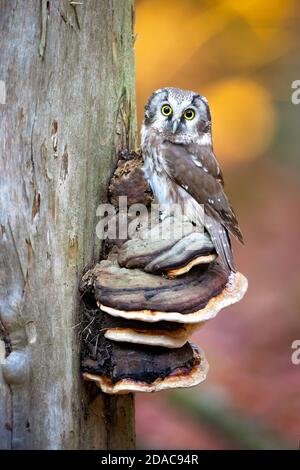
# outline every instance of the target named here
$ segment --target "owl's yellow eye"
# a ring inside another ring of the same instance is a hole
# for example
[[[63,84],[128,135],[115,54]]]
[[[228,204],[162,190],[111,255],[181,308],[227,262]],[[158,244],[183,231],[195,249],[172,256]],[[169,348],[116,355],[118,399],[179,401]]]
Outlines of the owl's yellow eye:
[[[195,111],[193,109],[189,108],[185,110],[183,115],[186,120],[192,120],[195,116]]]
[[[163,105],[161,109],[161,113],[165,116],[170,116],[172,113],[172,109],[170,105],[164,104],[166,105]]]

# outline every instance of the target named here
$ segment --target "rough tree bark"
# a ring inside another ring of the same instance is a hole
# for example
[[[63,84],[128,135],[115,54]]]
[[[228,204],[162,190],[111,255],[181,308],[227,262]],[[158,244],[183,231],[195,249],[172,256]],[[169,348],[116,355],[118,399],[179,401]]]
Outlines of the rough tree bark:
[[[0,128],[1,149],[0,170],[1,183],[0,216],[1,263],[0,268],[0,382],[0,448],[45,449],[125,449],[134,447],[134,404],[131,396],[117,398],[102,395],[92,387],[83,383],[79,371],[79,345],[77,325],[79,316],[78,282],[84,268],[98,261],[101,243],[96,236],[96,210],[99,203],[105,200],[107,185],[116,162],[118,147],[135,147],[136,122],[135,117],[133,35],[133,0],[84,0],[77,6],[66,0],[17,1],[0,0],[0,41],[1,45],[0,76],[6,87],[6,104],[0,104],[1,117]]]

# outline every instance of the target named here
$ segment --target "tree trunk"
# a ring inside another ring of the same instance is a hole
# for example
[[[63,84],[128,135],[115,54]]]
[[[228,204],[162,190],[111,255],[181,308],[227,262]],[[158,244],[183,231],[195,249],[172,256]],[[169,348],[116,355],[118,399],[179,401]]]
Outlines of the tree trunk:
[[[26,1],[0,0],[0,39],[1,47],[0,76],[2,95],[0,131],[1,147],[0,172],[1,181],[0,222],[1,263],[0,268],[0,388],[0,449],[128,449],[134,446],[134,405],[132,396],[112,397],[103,395],[91,385],[84,384],[79,370],[79,338],[77,325],[80,318],[78,282],[84,268],[98,262],[101,242],[96,235],[96,207],[105,200],[107,185],[115,165],[119,147],[135,147],[136,130],[134,84],[133,33],[133,0],[84,0],[78,5],[66,0]],[[6,103],[3,90],[6,86]]]

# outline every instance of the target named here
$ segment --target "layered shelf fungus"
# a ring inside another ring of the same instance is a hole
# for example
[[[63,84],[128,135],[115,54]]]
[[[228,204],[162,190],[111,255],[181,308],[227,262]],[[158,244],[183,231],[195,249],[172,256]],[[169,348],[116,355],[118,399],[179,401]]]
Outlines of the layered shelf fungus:
[[[240,272],[229,272],[220,262],[208,233],[175,215],[170,215],[164,218],[158,217],[157,222],[150,224],[145,213],[135,225],[130,238],[110,244],[105,256],[96,266],[85,273],[81,280],[80,291],[83,300],[85,313],[82,324],[81,366],[84,379],[92,381],[105,393],[120,394],[135,392],[151,392],[171,388],[195,386],[205,380],[208,370],[208,364],[202,350],[188,341],[191,335],[207,321],[216,316],[221,309],[239,301],[247,291],[247,280]],[[143,178],[140,168],[140,158],[120,161],[110,186],[109,193],[112,202],[116,203],[117,195],[125,188],[131,203],[149,203],[150,190],[145,181],[139,181],[139,192],[135,180]]]

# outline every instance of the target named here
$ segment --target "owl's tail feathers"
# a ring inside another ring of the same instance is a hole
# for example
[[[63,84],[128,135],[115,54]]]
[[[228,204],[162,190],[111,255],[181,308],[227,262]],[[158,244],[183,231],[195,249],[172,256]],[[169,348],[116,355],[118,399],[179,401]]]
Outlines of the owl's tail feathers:
[[[237,220],[235,219],[235,220],[233,224],[232,221],[227,225],[226,226],[229,231],[243,244],[244,244],[243,236],[240,230]]]
[[[227,230],[222,224],[206,214],[206,220],[205,227],[209,233],[218,255],[219,255],[225,267],[230,271],[236,272],[236,271],[229,235]]]

